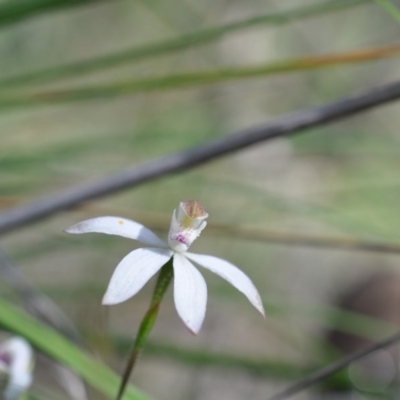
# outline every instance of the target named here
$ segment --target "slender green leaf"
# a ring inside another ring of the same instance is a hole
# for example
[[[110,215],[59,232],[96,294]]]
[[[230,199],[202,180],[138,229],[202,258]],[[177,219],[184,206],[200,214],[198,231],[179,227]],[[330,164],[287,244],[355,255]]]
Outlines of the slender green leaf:
[[[0,27],[4,25],[14,23],[31,16],[51,11],[58,9],[87,4],[106,0],[30,0],[10,0],[5,2],[0,3]]]
[[[254,67],[230,68],[188,73],[183,73],[148,79],[120,81],[111,83],[83,86],[70,89],[52,90],[34,93],[30,92],[12,94],[4,93],[0,98],[0,108],[10,108],[28,106],[37,106],[47,104],[64,103],[113,97],[141,92],[167,90],[185,88],[200,85],[222,83],[240,79],[262,77],[272,74],[294,72],[318,69],[342,64],[366,62],[383,58],[400,56],[400,45],[395,45],[343,53],[311,57],[298,58],[280,62],[270,63]]]
[[[391,15],[394,20],[397,21],[398,24],[400,24],[400,11],[391,1],[387,0],[375,0],[376,3],[380,6],[390,15]]]
[[[114,397],[118,389],[120,378],[113,372],[86,353],[72,344],[66,339],[55,331],[36,320],[14,306],[0,298],[0,326],[16,334],[24,337],[34,346],[51,357],[70,368],[78,374],[97,390],[110,397]],[[124,398],[126,400],[149,400],[149,397],[143,394],[133,387],[129,387],[126,391]]]
[[[340,10],[370,2],[372,0],[330,0],[323,3],[318,2],[312,5],[300,7],[289,11],[281,12],[259,16],[248,19],[187,34],[177,38],[162,41],[157,43],[144,45],[126,50],[116,53],[87,60],[27,73],[7,78],[0,80],[1,87],[31,83],[48,82],[60,78],[70,77],[92,72],[103,70],[128,63],[166,54],[181,50],[212,41],[230,33],[263,25],[278,25],[288,23],[295,20],[302,19]]]

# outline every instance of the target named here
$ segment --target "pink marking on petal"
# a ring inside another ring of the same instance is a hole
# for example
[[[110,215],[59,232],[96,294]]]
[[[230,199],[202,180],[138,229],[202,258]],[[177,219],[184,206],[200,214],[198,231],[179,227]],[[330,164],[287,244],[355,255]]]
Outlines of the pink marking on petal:
[[[6,365],[10,365],[11,361],[11,355],[9,353],[5,352],[1,353],[0,354],[0,361],[4,362]]]
[[[174,239],[183,244],[186,244],[186,239],[184,235],[180,234],[178,234]]]

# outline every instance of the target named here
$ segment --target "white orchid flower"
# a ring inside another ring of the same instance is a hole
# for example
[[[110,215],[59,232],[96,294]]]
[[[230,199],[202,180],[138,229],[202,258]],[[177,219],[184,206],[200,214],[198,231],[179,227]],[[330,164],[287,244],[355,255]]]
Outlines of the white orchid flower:
[[[95,232],[121,236],[139,241],[152,247],[139,248],[133,251],[123,258],[116,268],[112,276],[107,290],[103,298],[103,304],[111,305],[123,302],[133,296],[173,257],[174,281],[174,298],[177,311],[183,322],[192,333],[198,334],[205,316],[207,296],[207,287],[203,277],[191,261],[215,273],[223,278],[244,294],[258,311],[264,316],[264,309],[258,291],[248,277],[239,269],[227,261],[213,256],[196,254],[187,252],[190,246],[206,226],[207,213],[198,201],[192,200],[180,203],[178,209],[173,212],[168,239],[168,244],[161,240],[149,229],[134,221],[118,217],[108,216],[95,218],[83,221],[65,230],[69,234],[78,234]]]
[[[5,385],[2,390],[3,398],[6,400],[18,400],[22,395],[30,386],[32,382],[33,356],[32,348],[26,340],[20,337],[14,337],[0,344],[0,370],[5,379],[4,380]]]

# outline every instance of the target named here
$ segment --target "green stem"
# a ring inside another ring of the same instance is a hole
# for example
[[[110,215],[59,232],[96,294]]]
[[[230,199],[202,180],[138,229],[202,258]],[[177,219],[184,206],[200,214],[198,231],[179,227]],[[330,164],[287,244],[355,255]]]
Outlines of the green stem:
[[[173,276],[173,268],[172,257],[162,268],[160,272],[149,308],[142,320],[128,362],[125,369],[116,399],[119,400],[122,398],[124,391],[136,362],[138,356],[143,348],[156,320],[162,299],[166,291]]]

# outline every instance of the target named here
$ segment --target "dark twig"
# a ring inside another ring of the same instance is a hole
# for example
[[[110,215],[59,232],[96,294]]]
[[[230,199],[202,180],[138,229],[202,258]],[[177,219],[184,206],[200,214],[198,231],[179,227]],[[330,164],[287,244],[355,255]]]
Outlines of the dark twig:
[[[361,94],[347,98],[319,107],[301,111],[278,119],[274,122],[245,130],[223,137],[188,150],[148,161],[139,165],[135,165],[109,177],[87,183],[58,192],[6,211],[0,214],[0,234],[5,233],[63,210],[70,208],[88,200],[100,197],[162,177],[169,174],[189,169],[206,162],[265,140],[299,133],[309,128],[320,126],[347,117],[400,98],[400,82],[395,82],[371,89]]]
[[[376,351],[393,345],[400,341],[400,331],[399,331],[385,339],[369,346],[364,349],[344,357],[341,359],[324,368],[318,370],[311,374],[307,377],[298,381],[281,392],[276,394],[267,400],[283,400],[290,397],[330,376],[351,364],[351,363],[364,357]]]

